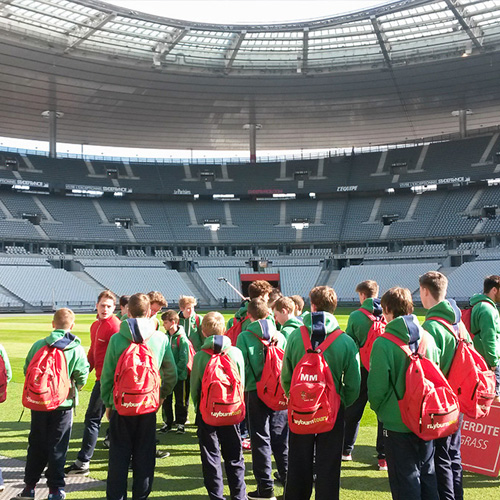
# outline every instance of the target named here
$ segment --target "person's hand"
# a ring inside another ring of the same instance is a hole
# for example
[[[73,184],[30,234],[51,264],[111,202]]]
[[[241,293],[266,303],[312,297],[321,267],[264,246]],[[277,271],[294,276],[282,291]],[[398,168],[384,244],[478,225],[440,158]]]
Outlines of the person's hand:
[[[107,409],[106,407],[106,412],[105,412],[107,420],[110,421],[112,410],[109,406]]]
[[[161,408],[165,399],[166,398],[160,398],[159,405],[159,407],[157,411]]]

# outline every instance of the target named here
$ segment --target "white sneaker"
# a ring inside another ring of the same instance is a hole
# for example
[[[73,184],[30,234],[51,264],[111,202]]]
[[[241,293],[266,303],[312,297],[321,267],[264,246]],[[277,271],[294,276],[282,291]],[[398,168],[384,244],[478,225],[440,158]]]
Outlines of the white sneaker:
[[[351,461],[353,460],[352,455],[353,454],[349,454],[345,455],[343,453],[342,457],[342,461]]]

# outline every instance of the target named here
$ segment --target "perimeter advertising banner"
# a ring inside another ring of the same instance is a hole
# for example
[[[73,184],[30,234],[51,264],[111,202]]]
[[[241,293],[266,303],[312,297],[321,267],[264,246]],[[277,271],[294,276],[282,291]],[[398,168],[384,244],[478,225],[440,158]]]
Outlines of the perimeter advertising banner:
[[[465,416],[463,420],[461,432],[461,447],[462,463],[464,470],[481,474],[493,477],[498,477],[500,470],[500,403],[494,403],[487,417],[477,420],[472,420]]]

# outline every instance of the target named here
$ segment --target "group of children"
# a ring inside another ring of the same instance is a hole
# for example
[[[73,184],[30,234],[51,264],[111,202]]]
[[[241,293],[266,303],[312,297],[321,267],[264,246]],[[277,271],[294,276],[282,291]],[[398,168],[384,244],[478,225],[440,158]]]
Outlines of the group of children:
[[[376,446],[379,470],[387,470],[393,499],[451,500],[463,498],[460,450],[460,427],[452,434],[436,441],[426,441],[411,431],[403,421],[400,403],[406,393],[406,374],[411,360],[392,338],[416,353],[419,349],[447,375],[458,343],[452,329],[461,325],[461,313],[453,300],[446,299],[447,278],[434,270],[420,277],[420,297],[427,314],[422,326],[414,314],[410,290],[394,287],[378,298],[378,285],[369,279],[356,287],[361,307],[350,314],[345,334],[334,315],[338,303],[334,289],[326,286],[315,287],[309,294],[310,312],[302,314],[302,297],[284,297],[263,280],[254,281],[248,288],[248,297],[226,327],[223,315],[211,311],[203,317],[195,313],[195,297],[180,297],[179,312],[168,310],[161,315],[164,334],[155,315],[168,304],[158,291],[120,299],[120,317],[114,316],[115,296],[108,290],[98,295],[96,320],[91,327],[91,344],[87,357],[73,333],[74,314],[66,308],[55,313],[52,333],[32,346],[24,367],[27,374],[34,354],[45,346],[63,351],[73,388],[55,411],[32,411],[24,490],[15,498],[31,500],[45,466],[50,500],[64,499],[65,473],[87,475],[103,415],[109,419],[109,461],[106,493],[108,500],[126,499],[129,466],[133,471],[132,498],[145,500],[151,491],[156,458],[163,456],[156,451],[156,413],[161,405],[164,425],[158,431],[184,433],[188,417],[189,395],[193,401],[204,481],[210,499],[223,500],[223,460],[231,498],[241,500],[275,499],[274,482],[284,485],[284,500],[307,500],[315,489],[317,499],[339,499],[341,462],[351,460],[362,414],[368,401],[379,419]],[[496,305],[500,300],[500,276],[491,276],[485,279],[483,293],[471,298],[470,331],[474,336],[474,345],[496,377],[496,395],[500,393],[500,320]],[[81,448],[75,462],[64,469],[76,395],[93,368],[97,377],[88,406]],[[227,404],[235,402],[235,383],[244,388],[244,401],[233,411],[211,413],[222,423],[207,419],[207,386],[215,380],[226,392]],[[279,358],[278,388],[289,398],[289,408],[270,405],[263,392],[264,371],[268,377],[271,353]],[[312,405],[314,383],[319,375],[326,379],[329,415],[320,416],[319,403],[311,420],[298,410]],[[257,486],[256,491],[246,492],[243,436],[249,431],[253,473]],[[130,370],[150,388],[149,393],[132,394],[124,388]],[[302,381],[296,378],[308,356],[319,362],[324,372],[301,371]],[[0,356],[8,367],[7,354],[0,348]],[[306,388],[297,396],[296,389],[302,382]],[[213,369],[215,358],[221,362],[217,371]],[[277,469],[273,475],[272,457]]]

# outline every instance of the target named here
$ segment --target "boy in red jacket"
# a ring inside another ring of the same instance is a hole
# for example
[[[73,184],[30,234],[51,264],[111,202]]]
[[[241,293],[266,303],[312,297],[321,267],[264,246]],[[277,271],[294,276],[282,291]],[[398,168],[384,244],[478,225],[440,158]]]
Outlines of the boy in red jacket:
[[[96,381],[90,397],[84,423],[84,430],[81,447],[75,462],[65,469],[66,475],[80,475],[87,476],[89,472],[89,466],[97,441],[102,419],[105,412],[105,407],[100,395],[100,378],[106,352],[111,336],[120,330],[120,320],[114,315],[116,296],[109,290],[105,290],[99,294],[96,306],[97,312],[97,319],[90,327],[91,345],[88,354],[88,360],[90,364],[90,370],[95,369]]]

